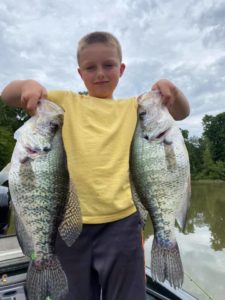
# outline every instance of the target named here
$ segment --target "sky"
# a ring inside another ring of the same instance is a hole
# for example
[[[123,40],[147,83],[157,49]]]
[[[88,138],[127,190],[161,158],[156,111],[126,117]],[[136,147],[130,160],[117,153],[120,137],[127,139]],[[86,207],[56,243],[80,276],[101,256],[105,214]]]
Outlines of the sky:
[[[139,95],[151,89],[152,85],[159,79],[167,79],[173,82],[187,97],[190,103],[191,112],[189,117],[178,123],[179,127],[189,130],[189,137],[202,135],[202,119],[204,115],[215,115],[225,111],[225,0],[188,0],[184,1],[176,0],[70,0],[0,0],[0,93],[10,81],[17,79],[34,79],[38,81],[48,89],[68,89],[76,92],[84,91],[85,87],[77,72],[76,51],[78,41],[86,34],[92,31],[108,31],[114,34],[121,42],[123,53],[123,61],[126,65],[126,69],[115,93],[115,98],[126,98]]]

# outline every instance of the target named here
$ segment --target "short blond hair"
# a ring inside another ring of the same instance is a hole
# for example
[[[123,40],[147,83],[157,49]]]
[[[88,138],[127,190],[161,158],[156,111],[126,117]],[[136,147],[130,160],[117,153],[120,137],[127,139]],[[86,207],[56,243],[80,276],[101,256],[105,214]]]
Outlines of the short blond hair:
[[[97,43],[110,44],[114,46],[117,49],[120,61],[121,63],[122,59],[122,51],[121,46],[117,38],[112,34],[108,32],[99,31],[95,31],[86,35],[79,41],[77,51],[77,61],[79,65],[79,57],[82,50],[89,45]]]

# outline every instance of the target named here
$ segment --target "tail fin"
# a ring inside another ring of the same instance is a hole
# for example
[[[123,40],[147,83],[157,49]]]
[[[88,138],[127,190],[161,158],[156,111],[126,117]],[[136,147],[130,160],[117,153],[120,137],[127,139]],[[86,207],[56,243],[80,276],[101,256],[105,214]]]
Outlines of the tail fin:
[[[26,282],[27,287],[28,299],[37,300],[44,300],[48,297],[55,300],[59,300],[68,293],[68,285],[66,276],[64,272],[61,267],[60,263],[56,256],[52,256],[49,260],[41,261],[31,261],[28,269],[27,276],[27,284]]]
[[[163,282],[167,279],[171,286],[175,288],[180,288],[182,285],[184,276],[183,272],[183,268],[181,259],[178,246],[176,240],[173,245],[168,245],[162,243],[158,243],[154,237],[153,242],[151,256],[151,262],[152,280],[158,280]]]

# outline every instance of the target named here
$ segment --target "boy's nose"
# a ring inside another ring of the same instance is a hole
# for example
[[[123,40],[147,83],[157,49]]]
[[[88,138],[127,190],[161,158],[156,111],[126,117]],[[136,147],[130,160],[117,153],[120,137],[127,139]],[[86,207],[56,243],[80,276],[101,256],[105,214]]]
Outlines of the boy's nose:
[[[104,72],[102,68],[99,68],[97,71],[97,77],[101,79],[105,77],[105,76]]]

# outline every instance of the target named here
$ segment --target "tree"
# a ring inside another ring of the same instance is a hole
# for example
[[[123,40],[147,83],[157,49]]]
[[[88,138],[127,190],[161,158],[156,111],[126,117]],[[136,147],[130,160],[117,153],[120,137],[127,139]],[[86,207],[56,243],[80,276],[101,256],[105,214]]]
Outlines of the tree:
[[[203,142],[201,138],[195,137],[188,138],[189,134],[190,133],[186,130],[182,130],[182,132],[187,149],[189,155],[191,174],[194,180],[201,170],[202,166],[202,154]]]
[[[5,165],[10,161],[15,142],[13,138],[13,132],[8,129],[8,128],[0,126],[0,170],[2,170]]]
[[[195,178],[198,173],[200,172],[202,164],[202,155],[199,142],[196,137],[194,137],[190,139],[188,143],[186,143],[189,155],[190,162],[190,166],[192,177],[193,178]]]
[[[196,179],[216,179],[225,180],[225,163],[221,161],[214,161],[210,150],[210,143],[208,139],[206,137],[204,140],[204,149],[202,155],[202,165],[200,171],[196,176]]]
[[[25,111],[20,108],[13,108],[8,106],[1,101],[0,102],[0,126],[3,126],[13,130],[13,132],[21,126],[23,125],[23,124],[29,117],[26,113]]]
[[[203,136],[208,139],[210,151],[212,155],[212,159],[215,161],[220,161],[225,162],[225,112],[215,116],[207,115],[206,114],[203,118],[203,130],[204,128]]]
[[[24,122],[28,119],[28,115],[21,109],[17,108],[13,108],[6,106],[1,100],[0,102],[0,170],[10,161],[13,149],[14,149],[15,141],[13,136],[15,131],[20,127],[22,126]]]

